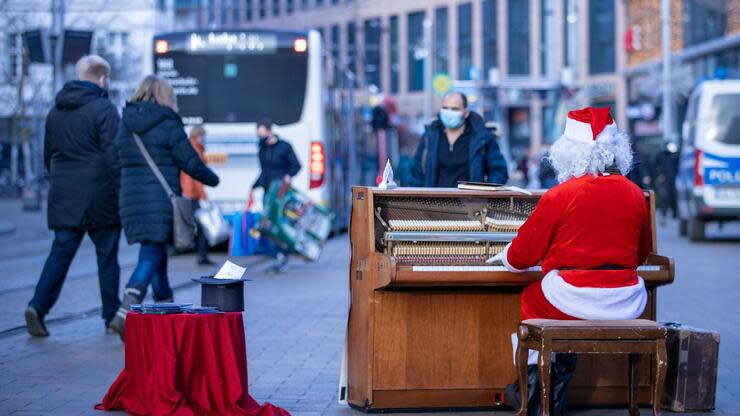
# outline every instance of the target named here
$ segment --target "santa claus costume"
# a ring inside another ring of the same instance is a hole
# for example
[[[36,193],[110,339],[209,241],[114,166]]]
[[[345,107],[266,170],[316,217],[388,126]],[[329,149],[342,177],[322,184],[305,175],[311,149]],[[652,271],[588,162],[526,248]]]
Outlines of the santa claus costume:
[[[564,135],[552,146],[549,158],[558,175],[559,184],[543,194],[536,208],[519,230],[515,238],[498,257],[511,272],[521,272],[540,263],[545,276],[542,280],[531,284],[523,291],[521,298],[521,319],[634,319],[641,315],[646,305],[647,295],[643,281],[636,273],[636,267],[644,262],[651,249],[651,234],[648,208],[642,191],[625,177],[633,163],[628,135],[618,131],[608,108],[589,108],[568,112]],[[560,386],[565,389],[575,364],[575,356],[558,356],[567,379]],[[530,355],[530,364],[536,363],[536,355]],[[565,402],[557,406],[565,413]]]

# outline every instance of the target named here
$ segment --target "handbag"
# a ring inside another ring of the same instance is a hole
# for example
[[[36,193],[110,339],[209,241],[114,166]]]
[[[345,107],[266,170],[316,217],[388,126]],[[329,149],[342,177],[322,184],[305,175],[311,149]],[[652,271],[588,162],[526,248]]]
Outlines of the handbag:
[[[210,246],[214,246],[227,240],[230,234],[230,226],[225,220],[223,215],[217,204],[206,201],[200,201],[200,206],[194,213],[196,221],[201,225],[201,230]]]
[[[189,198],[178,196],[174,193],[146,149],[141,139],[136,133],[132,133],[134,139],[141,152],[150,168],[166,193],[172,205],[173,211],[173,243],[176,250],[181,251],[187,251],[195,248],[195,240],[197,228],[193,211],[192,202]]]

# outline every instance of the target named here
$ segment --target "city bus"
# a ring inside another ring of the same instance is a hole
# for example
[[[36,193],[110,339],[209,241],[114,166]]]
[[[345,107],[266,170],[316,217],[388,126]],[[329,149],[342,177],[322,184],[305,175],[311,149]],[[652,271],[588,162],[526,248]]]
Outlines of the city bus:
[[[347,190],[332,180],[330,158],[336,158],[333,144],[328,141],[325,103],[326,91],[324,81],[321,37],[317,31],[251,30],[206,30],[159,34],[153,38],[154,72],[170,81],[177,97],[179,112],[187,128],[201,123],[207,131],[205,141],[207,162],[221,179],[220,186],[206,189],[209,198],[220,206],[225,215],[244,209],[252,185],[259,174],[257,123],[261,118],[270,118],[274,124],[274,131],[293,146],[302,167],[291,185],[332,210],[342,210],[335,204]]]

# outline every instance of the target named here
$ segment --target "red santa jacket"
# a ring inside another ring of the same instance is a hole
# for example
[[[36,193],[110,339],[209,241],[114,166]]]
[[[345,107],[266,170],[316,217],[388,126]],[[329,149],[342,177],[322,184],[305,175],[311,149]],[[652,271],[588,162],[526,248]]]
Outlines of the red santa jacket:
[[[503,253],[503,262],[510,271],[519,272],[541,263],[545,276],[540,283],[545,297],[554,307],[568,315],[582,319],[632,319],[642,314],[647,298],[644,283],[634,270],[645,261],[651,249],[651,233],[648,209],[644,195],[638,187],[621,175],[584,176],[566,181],[546,192],[529,218]]]

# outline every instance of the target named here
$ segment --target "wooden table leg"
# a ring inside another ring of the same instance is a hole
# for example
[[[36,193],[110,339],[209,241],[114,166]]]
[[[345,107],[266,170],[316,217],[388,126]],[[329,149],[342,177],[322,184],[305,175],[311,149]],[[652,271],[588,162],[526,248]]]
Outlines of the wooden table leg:
[[[551,378],[551,369],[552,351],[548,348],[542,348],[539,352],[539,356],[538,360],[539,364],[539,370],[540,398],[541,402],[542,416],[550,416],[550,400]]]
[[[656,352],[654,362],[655,367],[654,370],[654,382],[652,396],[653,416],[659,416],[661,413],[661,402],[667,368],[667,357],[665,339],[658,339],[656,342]]]
[[[527,416],[528,392],[528,361],[529,349],[522,346],[522,341],[519,341],[517,345],[517,350],[516,354],[517,360],[518,380],[520,392],[520,397],[521,405],[517,416]]]
[[[630,416],[639,416],[638,389],[639,391],[639,378],[638,374],[641,355],[632,353],[633,354],[629,354],[629,412]]]

